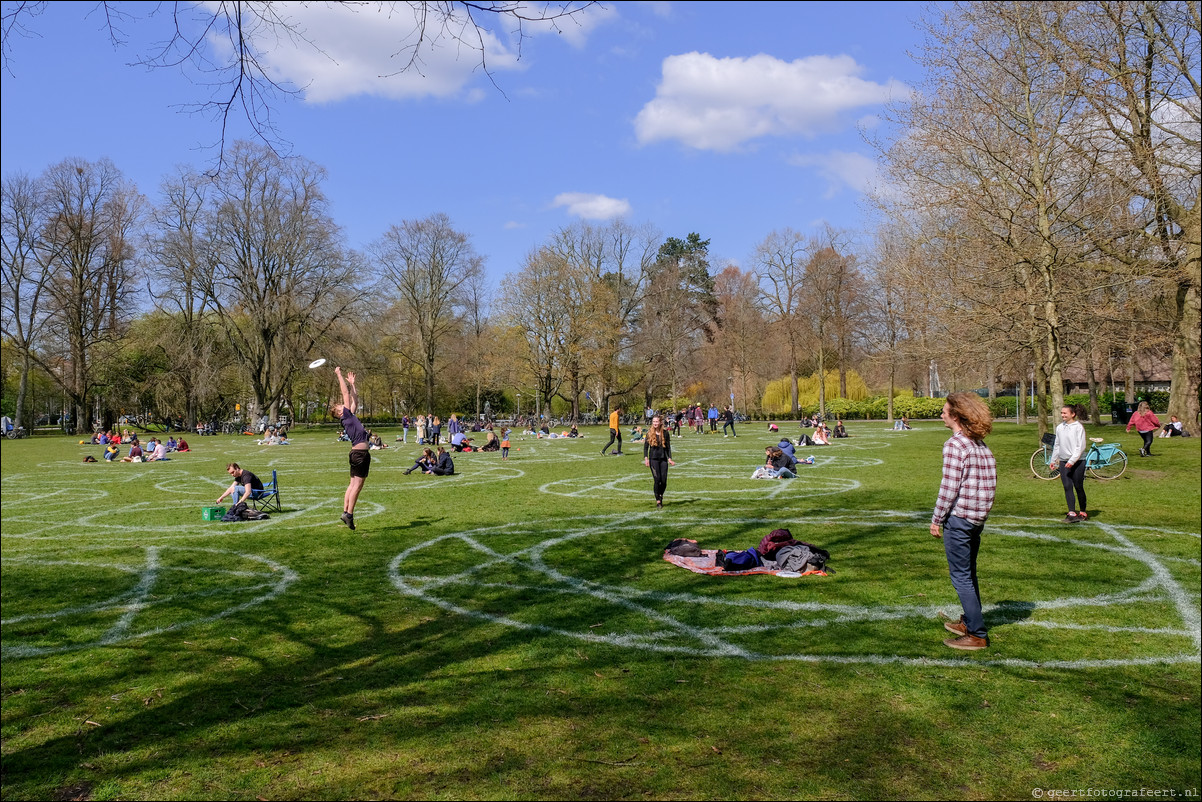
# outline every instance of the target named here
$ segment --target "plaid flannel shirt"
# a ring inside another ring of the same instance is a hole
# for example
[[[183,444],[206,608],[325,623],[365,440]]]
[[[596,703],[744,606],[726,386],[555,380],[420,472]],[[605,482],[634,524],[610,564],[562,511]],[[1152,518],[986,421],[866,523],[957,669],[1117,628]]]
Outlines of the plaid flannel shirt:
[[[975,442],[961,432],[957,432],[944,444],[942,479],[934,512],[932,522],[941,526],[945,524],[949,516],[956,516],[975,524],[984,524],[993,505],[997,483],[995,458],[983,441]]]

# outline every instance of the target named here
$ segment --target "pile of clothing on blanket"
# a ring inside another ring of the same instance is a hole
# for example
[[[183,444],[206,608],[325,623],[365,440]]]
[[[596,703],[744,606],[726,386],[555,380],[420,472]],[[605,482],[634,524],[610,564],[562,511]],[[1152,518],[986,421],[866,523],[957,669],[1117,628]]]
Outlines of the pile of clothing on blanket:
[[[715,557],[715,566],[727,571],[742,571],[757,568],[765,568],[778,571],[805,573],[813,571],[821,571],[832,574],[834,570],[828,566],[831,553],[812,544],[796,540],[787,528],[774,530],[763,538],[758,547],[735,551],[717,550]],[[677,539],[667,545],[668,554],[686,557],[699,557],[704,553],[695,540]]]

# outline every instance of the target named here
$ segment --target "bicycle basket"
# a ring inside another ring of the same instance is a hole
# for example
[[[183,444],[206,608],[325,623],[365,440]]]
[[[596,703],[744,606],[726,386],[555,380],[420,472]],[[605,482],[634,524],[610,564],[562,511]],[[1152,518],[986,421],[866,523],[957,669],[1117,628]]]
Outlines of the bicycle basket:
[[[1053,433],[1048,432],[1042,435],[1041,442],[1043,445],[1050,446],[1054,445],[1056,438]]]

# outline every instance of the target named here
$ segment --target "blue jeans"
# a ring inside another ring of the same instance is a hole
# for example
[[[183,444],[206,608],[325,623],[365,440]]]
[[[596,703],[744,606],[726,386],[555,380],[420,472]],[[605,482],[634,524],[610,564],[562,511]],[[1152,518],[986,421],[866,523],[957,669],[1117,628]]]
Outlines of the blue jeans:
[[[981,638],[988,637],[984,623],[977,574],[977,557],[984,524],[974,524],[962,518],[950,516],[943,528],[943,540],[952,584],[958,595],[964,612],[964,622],[968,633]]]

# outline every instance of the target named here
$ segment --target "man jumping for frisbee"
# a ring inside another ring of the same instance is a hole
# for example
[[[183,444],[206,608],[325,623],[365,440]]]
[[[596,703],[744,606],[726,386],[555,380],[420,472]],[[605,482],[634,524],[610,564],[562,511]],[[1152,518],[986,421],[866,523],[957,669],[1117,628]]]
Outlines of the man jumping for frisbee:
[[[340,520],[352,530],[356,529],[353,516],[357,500],[369,472],[371,458],[368,448],[366,430],[355,414],[358,407],[358,395],[355,383],[355,375],[352,371],[344,377],[340,367],[335,367],[335,373],[339,381],[342,398],[341,403],[335,402],[329,407],[334,416],[340,419],[342,425],[352,444],[349,456],[350,472],[350,481],[344,497],[344,510]]]

